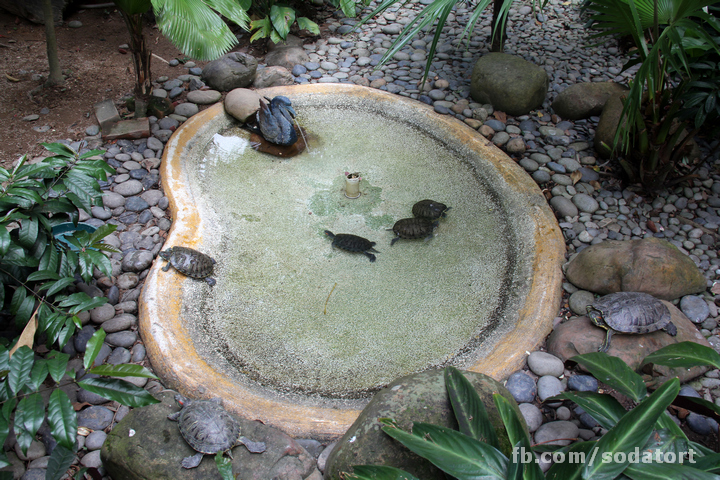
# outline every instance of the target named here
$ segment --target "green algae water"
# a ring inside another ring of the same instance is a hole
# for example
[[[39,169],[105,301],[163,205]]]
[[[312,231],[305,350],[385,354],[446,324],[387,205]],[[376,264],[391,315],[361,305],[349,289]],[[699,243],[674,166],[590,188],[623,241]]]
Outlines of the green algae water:
[[[311,138],[309,149],[293,159],[280,159],[252,150],[247,132],[235,127],[216,134],[193,164],[185,166],[189,186],[202,219],[216,235],[206,240],[217,263],[215,270],[216,286],[211,288],[201,282],[186,282],[185,302],[182,313],[197,340],[234,369],[236,375],[281,392],[302,392],[337,398],[360,398],[403,375],[450,363],[461,365],[464,357],[496,331],[501,320],[513,321],[507,309],[509,288],[519,296],[527,287],[517,278],[528,278],[528,272],[517,272],[517,230],[491,182],[462,151],[452,151],[440,140],[402,121],[368,111],[309,106],[297,107],[299,120]],[[452,207],[429,240],[400,240],[391,246],[393,222],[410,216],[413,203],[428,198]],[[362,236],[375,243],[377,261],[371,263],[366,256],[333,248],[325,230]],[[359,172],[362,178],[358,200],[344,197],[344,172]]]

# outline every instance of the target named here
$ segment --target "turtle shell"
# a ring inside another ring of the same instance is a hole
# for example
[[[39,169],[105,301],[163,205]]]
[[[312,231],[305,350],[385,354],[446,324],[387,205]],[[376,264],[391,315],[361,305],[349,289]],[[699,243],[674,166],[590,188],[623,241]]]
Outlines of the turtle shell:
[[[185,403],[178,418],[180,433],[186,441],[194,450],[206,454],[213,454],[230,449],[238,443],[241,435],[241,430],[240,426],[223,407],[213,401],[197,400]]]
[[[437,222],[434,222],[426,218],[418,217],[399,219],[394,225],[392,229],[397,236],[391,243],[391,244],[399,238],[408,239],[417,239],[431,237],[434,229],[437,225]]]
[[[666,305],[651,295],[639,292],[620,292],[606,295],[594,302],[589,309],[599,312],[605,325],[618,332],[641,334],[653,332],[665,328],[670,323],[671,315]]]
[[[215,260],[209,256],[191,248],[179,246],[174,246],[164,251],[158,252],[161,257],[169,262],[169,264],[181,273],[194,278],[206,278],[213,274]]]
[[[326,235],[333,239],[332,246],[350,252],[359,253],[363,253],[368,256],[371,262],[375,261],[375,256],[370,253],[371,252],[380,253],[372,247],[376,246],[376,242],[373,242],[363,237],[351,234],[334,234],[328,230],[324,230]]]
[[[424,199],[414,204],[412,208],[412,214],[416,217],[420,217],[432,220],[436,220],[444,216],[447,210],[449,209],[445,204],[428,199]]]

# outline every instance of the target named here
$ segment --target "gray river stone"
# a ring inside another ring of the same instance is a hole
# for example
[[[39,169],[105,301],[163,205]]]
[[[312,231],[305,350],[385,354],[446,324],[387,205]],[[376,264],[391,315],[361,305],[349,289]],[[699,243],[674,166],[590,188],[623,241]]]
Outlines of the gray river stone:
[[[111,424],[114,415],[112,411],[105,407],[99,406],[90,406],[77,413],[77,421],[79,427],[86,427],[92,430],[103,430]]]
[[[539,427],[537,431],[534,434],[535,444],[558,445],[566,446],[570,444],[578,437],[579,429],[577,425],[569,421],[557,421],[547,423]]]
[[[698,324],[703,323],[710,314],[709,308],[703,297],[694,295],[687,295],[682,297],[680,303],[680,309],[693,323]]]
[[[532,372],[540,377],[547,375],[558,377],[562,375],[564,371],[564,366],[562,361],[558,358],[548,353],[539,351],[534,351],[529,356],[527,360],[528,366]]]

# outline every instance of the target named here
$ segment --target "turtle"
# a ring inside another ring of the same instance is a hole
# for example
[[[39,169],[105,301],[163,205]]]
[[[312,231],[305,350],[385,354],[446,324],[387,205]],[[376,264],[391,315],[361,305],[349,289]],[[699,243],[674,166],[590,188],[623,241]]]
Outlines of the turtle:
[[[168,416],[168,420],[177,421],[182,436],[191,447],[199,453],[183,458],[181,464],[183,468],[188,469],[197,467],[205,454],[215,454],[219,452],[227,452],[232,459],[231,449],[238,445],[243,444],[252,453],[263,453],[266,447],[263,442],[254,442],[241,435],[241,428],[239,424],[220,404],[220,399],[204,400],[191,400],[179,394],[174,397],[181,410]]]
[[[209,276],[213,274],[215,260],[209,256],[191,248],[179,246],[174,246],[166,250],[159,252],[159,256],[169,263],[161,270],[168,271],[171,266],[181,273],[194,278],[203,279],[211,286],[215,285],[216,281]]]
[[[598,350],[605,353],[609,347],[611,338],[613,333],[642,334],[663,330],[673,337],[677,334],[677,328],[671,321],[671,315],[668,307],[659,300],[649,294],[638,292],[619,292],[606,295],[597,300],[592,304],[587,306],[588,316],[594,324],[607,330],[607,335],[605,340]]]
[[[351,234],[334,234],[327,229],[323,232],[333,240],[332,247],[336,247],[349,252],[358,253],[362,253],[369,258],[370,262],[374,262],[376,260],[376,256],[369,252],[381,253],[373,248],[377,244],[363,237]]]
[[[424,199],[414,204],[412,208],[412,214],[416,217],[425,218],[431,220],[435,220],[446,216],[446,212],[452,207],[447,207],[445,204],[428,199]]]
[[[438,221],[433,221],[423,217],[412,217],[398,220],[394,225],[392,229],[396,236],[391,242],[391,247],[398,239],[417,239],[424,238],[427,240],[433,237],[434,228],[438,225]]]

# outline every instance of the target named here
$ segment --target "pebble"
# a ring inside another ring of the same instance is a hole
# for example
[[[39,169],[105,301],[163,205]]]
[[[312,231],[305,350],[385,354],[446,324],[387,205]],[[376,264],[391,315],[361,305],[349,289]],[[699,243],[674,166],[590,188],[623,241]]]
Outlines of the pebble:
[[[578,437],[579,429],[573,422],[560,420],[546,423],[539,427],[534,434],[535,444],[557,445],[566,446],[570,444],[572,440]]]
[[[527,358],[528,366],[532,372],[540,377],[547,375],[558,377],[562,375],[564,371],[564,366],[562,361],[558,358],[551,354],[539,351],[534,351]]]
[[[84,409],[77,413],[78,427],[86,427],[92,430],[103,430],[111,424],[113,417],[113,412],[107,408],[102,406],[92,406]]]
[[[534,405],[530,403],[520,403],[518,406],[523,417],[530,433],[534,432],[542,425],[543,417],[542,413],[539,408]]]
[[[583,392],[598,392],[598,381],[594,377],[587,375],[573,375],[568,378],[568,388],[571,390]]]
[[[704,322],[710,314],[708,305],[702,297],[693,295],[687,295],[682,297],[680,303],[680,310],[694,323],[699,324]]]
[[[512,394],[517,403],[529,403],[533,401],[538,392],[536,384],[532,377],[522,372],[516,372],[509,376],[505,386],[510,393]]]
[[[552,397],[561,393],[564,389],[561,381],[557,377],[549,375],[539,377],[537,384],[537,393],[538,399],[542,402]]]

